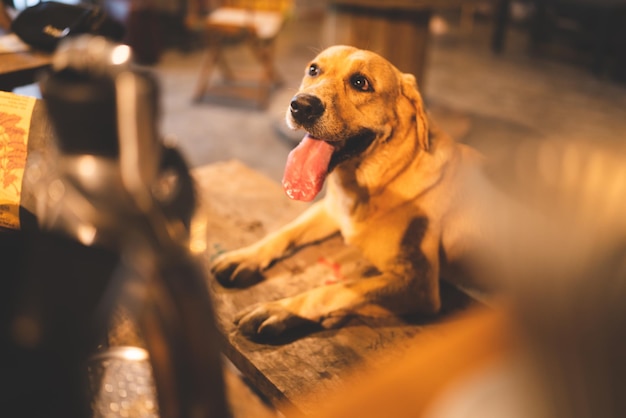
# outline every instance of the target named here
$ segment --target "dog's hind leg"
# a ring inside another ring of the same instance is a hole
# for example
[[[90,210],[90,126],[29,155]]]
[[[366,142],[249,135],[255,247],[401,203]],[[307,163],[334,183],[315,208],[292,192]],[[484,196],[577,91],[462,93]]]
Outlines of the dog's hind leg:
[[[262,272],[276,260],[288,256],[296,249],[304,245],[318,241],[330,236],[338,231],[338,227],[335,221],[329,214],[322,199],[315,203],[294,220],[276,231],[269,234],[259,241],[249,246],[222,254],[215,259],[211,267],[211,271],[223,286],[247,286],[263,279]]]

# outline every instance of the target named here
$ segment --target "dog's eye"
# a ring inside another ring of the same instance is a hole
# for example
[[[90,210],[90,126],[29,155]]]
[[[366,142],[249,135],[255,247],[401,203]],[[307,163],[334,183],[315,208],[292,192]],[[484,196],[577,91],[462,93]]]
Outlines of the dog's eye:
[[[350,82],[352,86],[356,89],[360,91],[371,91],[373,90],[369,81],[366,77],[360,74],[356,74],[351,77]]]
[[[314,77],[318,75],[319,75],[320,71],[318,66],[315,64],[311,64],[308,69],[308,71],[307,71],[309,76]]]

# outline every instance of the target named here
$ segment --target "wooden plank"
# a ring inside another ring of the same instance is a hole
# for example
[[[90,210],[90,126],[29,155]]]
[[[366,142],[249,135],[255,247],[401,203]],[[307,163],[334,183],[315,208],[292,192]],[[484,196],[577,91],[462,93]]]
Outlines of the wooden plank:
[[[346,376],[361,373],[367,369],[384,367],[388,361],[404,352],[411,344],[412,337],[427,332],[437,339],[437,324],[452,318],[452,314],[473,304],[467,296],[448,286],[444,286],[444,312],[436,318],[356,318],[340,329],[319,331],[294,337],[273,345],[256,343],[248,340],[237,332],[232,320],[238,311],[254,303],[285,297],[332,280],[338,280],[370,274],[372,269],[354,250],[344,245],[338,235],[318,245],[308,247],[271,268],[267,273],[267,280],[246,289],[224,289],[212,278],[209,284],[215,303],[219,327],[226,338],[226,354],[260,392],[280,408],[284,406],[294,407],[306,415],[312,414],[326,397],[341,388]],[[204,220],[201,230],[206,232],[206,263],[219,252],[239,247],[251,243],[290,220],[307,207],[307,204],[289,201],[279,185],[236,161],[231,161],[202,167],[193,172],[204,200],[201,214]],[[336,262],[341,266],[339,275],[334,267]]]

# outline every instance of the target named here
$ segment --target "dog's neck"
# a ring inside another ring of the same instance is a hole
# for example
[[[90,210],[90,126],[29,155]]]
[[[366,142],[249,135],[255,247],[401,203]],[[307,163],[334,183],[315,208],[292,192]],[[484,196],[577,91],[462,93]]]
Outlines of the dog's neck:
[[[329,188],[339,188],[344,199],[343,206],[358,218],[367,218],[371,210],[391,209],[417,198],[427,192],[440,181],[445,165],[458,154],[458,144],[448,135],[434,124],[431,124],[430,135],[430,148],[425,150],[415,141],[406,141],[400,144],[384,143],[378,144],[379,149],[361,158],[346,161],[335,168],[327,180]],[[416,178],[418,172],[418,181],[410,180]],[[404,176],[407,180],[403,181]]]

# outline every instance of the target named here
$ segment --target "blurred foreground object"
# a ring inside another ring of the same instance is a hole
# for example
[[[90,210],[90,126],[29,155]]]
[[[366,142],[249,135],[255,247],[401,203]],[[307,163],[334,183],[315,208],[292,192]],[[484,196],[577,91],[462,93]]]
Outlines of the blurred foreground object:
[[[445,338],[434,340],[416,339],[413,352],[382,373],[366,376],[360,375],[316,417],[369,417],[486,418],[506,417],[513,418],[619,418],[626,414],[626,303],[626,221],[623,214],[626,206],[626,155],[623,148],[612,147],[600,142],[546,142],[523,143],[510,149],[508,154],[490,166],[490,173],[496,185],[527,208],[501,236],[494,238],[490,273],[503,283],[505,298],[492,307],[467,313],[442,328]]]
[[[36,194],[38,230],[13,231],[1,236],[2,250],[9,252],[0,293],[0,343],[4,355],[1,361],[0,409],[11,417],[66,416],[105,416],[230,417],[226,402],[219,339],[213,319],[213,311],[202,267],[188,248],[189,233],[195,202],[193,186],[186,164],[177,150],[164,145],[157,129],[158,91],[156,82],[149,74],[134,70],[129,47],[86,35],[63,42],[55,54],[52,75],[42,83],[42,92],[58,142],[58,152],[31,166],[25,176]],[[108,347],[107,335],[113,313],[121,308],[136,324],[144,347]]]

